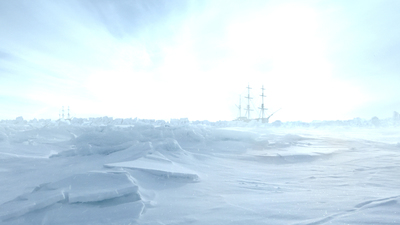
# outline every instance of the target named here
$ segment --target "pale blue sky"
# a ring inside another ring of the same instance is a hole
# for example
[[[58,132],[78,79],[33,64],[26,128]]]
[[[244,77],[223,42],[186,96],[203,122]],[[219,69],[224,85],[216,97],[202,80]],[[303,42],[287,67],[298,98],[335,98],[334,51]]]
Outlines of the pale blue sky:
[[[78,117],[110,116],[123,118],[134,117],[153,119],[164,119],[186,117],[192,120],[230,120],[238,116],[235,106],[239,100],[239,95],[245,93],[247,84],[251,86],[253,95],[261,95],[261,84],[266,88],[265,104],[271,111],[283,108],[272,119],[287,120],[327,120],[380,117],[390,117],[395,110],[399,111],[400,59],[400,1],[185,1],[100,1],[96,0],[78,1],[17,1],[0,0],[0,119],[11,119],[22,115],[25,119],[48,118],[56,119],[62,106],[70,106],[72,115]],[[255,96],[255,105],[259,104],[259,96]]]

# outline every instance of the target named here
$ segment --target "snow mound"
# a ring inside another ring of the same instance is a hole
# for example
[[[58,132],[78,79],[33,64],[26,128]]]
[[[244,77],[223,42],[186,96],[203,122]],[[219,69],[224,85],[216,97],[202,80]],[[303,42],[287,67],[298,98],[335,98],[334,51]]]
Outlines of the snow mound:
[[[299,135],[291,134],[287,134],[285,135],[281,138],[283,140],[281,141],[292,142],[296,142],[304,140],[306,140],[308,139]]]
[[[180,142],[201,142],[205,140],[205,136],[207,136],[207,130],[203,128],[195,126],[191,125],[193,126],[179,127],[173,127],[169,128],[170,131],[175,139],[176,139]],[[167,133],[168,130],[165,130],[164,133]]]
[[[154,144],[154,149],[158,151],[162,151],[164,150],[170,152],[176,152],[183,151],[183,150],[179,143],[174,139],[170,138],[167,138],[159,142]]]
[[[103,165],[108,168],[124,168],[138,170],[148,172],[154,175],[159,176],[170,179],[172,178],[194,182],[198,181],[199,179],[198,175],[194,172],[175,163],[169,160],[159,152],[155,152],[151,154],[133,161],[129,161],[116,163],[107,164]]]
[[[56,155],[52,156],[53,157],[61,157],[82,156],[87,156],[96,154],[101,155],[108,155],[112,153],[124,150],[129,148],[138,143],[134,142],[126,142],[124,143],[115,145],[103,146],[98,146],[89,144],[87,145],[82,145],[77,147],[73,145],[69,150],[61,152]]]
[[[39,188],[39,190],[43,188],[46,189],[57,189],[67,194],[69,203],[82,202],[89,202],[100,201],[114,198],[123,196],[132,193],[138,193],[138,187],[134,182],[132,177],[126,173],[120,172],[116,172],[112,173],[108,172],[89,172],[82,174],[77,174],[57,182],[45,185],[44,187]]]
[[[290,134],[285,135],[276,135],[275,137],[271,137],[269,141],[261,141],[251,146],[251,148],[247,149],[245,158],[252,159],[265,163],[274,164],[283,164],[306,163],[321,160],[328,160],[341,155],[342,152],[347,152],[349,148],[346,144],[345,140],[337,140],[334,147],[331,142],[336,142],[329,139],[325,140],[308,138],[303,136]]]
[[[153,154],[151,153],[158,154],[162,154],[164,158],[165,157],[174,161],[178,161],[180,162],[190,160],[192,157],[190,153],[181,147],[180,143],[175,139],[171,138],[164,138],[162,139],[156,140],[152,142],[151,143],[152,147],[152,151],[149,152],[149,154]]]
[[[0,206],[0,219],[4,221],[24,215],[37,210],[43,210],[48,207],[58,204],[64,205],[63,208],[80,203],[103,205],[109,201],[123,197],[129,196],[129,202],[134,202],[142,200],[138,191],[138,187],[135,183],[133,178],[127,173],[123,172],[86,172],[88,173],[76,174],[56,182],[43,184],[35,188],[32,193],[22,195],[11,201],[7,202]],[[72,206],[74,209],[76,206]]]
[[[70,149],[62,152],[55,156],[76,156],[74,155],[86,156],[96,154],[103,155],[107,155],[119,151],[124,150],[128,148],[137,143],[138,136],[137,132],[128,129],[124,131],[111,127],[101,127],[103,128],[92,129],[87,132],[80,135],[70,141]]]
[[[285,164],[304,163],[308,163],[319,160],[324,160],[329,159],[333,157],[333,154],[323,154],[313,153],[307,154],[303,153],[282,154],[277,153],[273,154],[269,154],[271,155],[265,154],[263,155],[259,154],[254,154],[258,162],[259,161],[264,163],[275,164]],[[251,159],[254,157],[249,157],[247,158]]]
[[[246,131],[229,129],[216,129],[211,131],[209,135],[210,139],[210,140],[219,141],[232,141],[249,142],[253,142],[258,136],[258,134],[256,133]]]
[[[30,128],[29,130],[25,130],[16,132],[13,127],[8,127],[8,137],[9,141],[13,144],[26,143],[47,144],[70,140],[72,136],[71,134],[65,127],[60,126],[56,127],[47,128],[49,127],[35,128]]]

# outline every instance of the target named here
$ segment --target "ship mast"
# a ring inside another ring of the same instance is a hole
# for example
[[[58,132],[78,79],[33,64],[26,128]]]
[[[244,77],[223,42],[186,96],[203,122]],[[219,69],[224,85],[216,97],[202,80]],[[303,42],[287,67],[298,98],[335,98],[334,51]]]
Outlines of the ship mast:
[[[239,105],[237,106],[239,110],[239,118],[241,118],[241,95],[238,96],[240,96],[239,101]]]
[[[249,84],[247,88],[248,90],[248,96],[244,98],[247,98],[248,100],[247,108],[246,110],[247,118],[250,119],[250,111],[252,111],[250,108],[250,99],[252,99],[250,96],[250,91],[251,87],[250,89]]]
[[[264,123],[264,118],[265,114],[264,111],[268,109],[264,108],[264,97],[266,97],[264,94],[264,86],[262,86],[262,95],[260,95],[262,98],[262,103],[260,108],[258,108],[262,110],[260,111],[261,117],[261,122]]]

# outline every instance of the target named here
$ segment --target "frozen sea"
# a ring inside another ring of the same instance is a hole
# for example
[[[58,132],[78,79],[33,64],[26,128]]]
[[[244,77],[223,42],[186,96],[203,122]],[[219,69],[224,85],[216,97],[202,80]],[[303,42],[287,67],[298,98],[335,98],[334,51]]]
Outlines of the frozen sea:
[[[331,224],[400,224],[400,126],[389,123],[381,125],[366,123],[283,123],[267,124],[231,122],[221,122],[217,123],[176,121],[172,124],[161,121],[129,119],[121,120],[107,118],[87,119],[76,119],[69,121],[34,120],[28,122],[20,118],[16,120],[0,121],[0,224],[161,224],[241,224],[306,225]]]

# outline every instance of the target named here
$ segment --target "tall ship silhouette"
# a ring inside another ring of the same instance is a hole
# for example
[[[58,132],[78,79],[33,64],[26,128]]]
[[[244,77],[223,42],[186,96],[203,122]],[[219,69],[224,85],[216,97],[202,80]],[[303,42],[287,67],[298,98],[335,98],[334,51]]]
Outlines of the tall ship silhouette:
[[[264,105],[264,98],[267,97],[263,94],[265,89],[263,84],[261,90],[262,90],[261,97],[261,106],[257,108],[260,110],[259,113],[258,117],[254,118],[251,117],[251,112],[255,110],[253,109],[256,107],[251,107],[251,105],[253,97],[250,96],[250,89],[252,89],[249,85],[245,88],[247,88],[247,95],[243,98],[247,99],[247,104],[245,108],[244,107],[245,113],[244,117],[243,115],[242,117],[242,98],[240,94],[239,105],[235,105],[238,109],[239,113],[238,114],[239,116],[233,121],[240,121],[249,122],[253,120],[259,121],[263,123],[268,123],[270,118],[277,112],[281,109],[279,109],[269,115],[265,112],[268,110]]]

